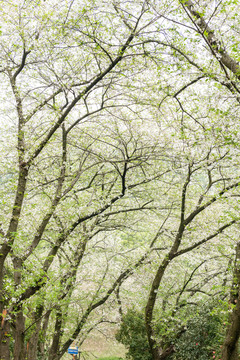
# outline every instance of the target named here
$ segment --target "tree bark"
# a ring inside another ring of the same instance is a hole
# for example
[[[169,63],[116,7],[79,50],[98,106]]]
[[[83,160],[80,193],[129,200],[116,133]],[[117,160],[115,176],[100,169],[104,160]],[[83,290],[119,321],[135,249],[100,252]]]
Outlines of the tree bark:
[[[14,344],[14,348],[13,359],[16,360],[25,360],[25,356],[24,337],[25,323],[25,319],[23,315],[22,309],[19,309],[21,310],[17,313],[15,323],[14,340],[15,340]]]
[[[51,309],[47,311],[44,317],[44,318],[41,330],[41,338],[38,339],[38,346],[39,358],[41,359],[45,359],[45,345],[46,335],[48,327],[50,316],[52,311]],[[30,360],[30,358],[28,359]]]
[[[53,360],[59,357],[58,356],[59,345],[62,333],[62,312],[60,306],[56,314],[55,326],[53,339],[52,344],[50,349],[49,354],[48,360]]]
[[[36,309],[34,319],[36,322],[34,325],[34,329],[27,345],[26,354],[26,359],[29,360],[37,360],[38,344],[39,340],[39,336],[41,328],[42,316],[44,308],[43,305],[39,305]]]
[[[231,306],[235,306],[234,307],[230,314],[229,319],[229,324],[226,333],[225,340],[223,344],[221,360],[239,360],[238,351],[238,345],[240,334],[240,241],[236,247],[236,251],[235,266],[234,273],[233,284],[231,292],[230,301]]]
[[[10,360],[10,321],[8,317],[8,313],[7,310],[4,310],[2,316],[0,332],[0,341],[1,345],[0,350],[0,359],[3,360]]]
[[[156,303],[157,297],[157,293],[163,277],[166,270],[171,261],[177,256],[177,252],[180,246],[185,227],[188,223],[192,221],[193,216],[189,215],[187,219],[185,219],[185,215],[186,199],[187,188],[190,182],[191,174],[191,166],[189,165],[188,171],[188,175],[182,189],[181,200],[181,211],[179,227],[174,241],[172,246],[169,252],[164,258],[159,266],[153,281],[150,291],[145,309],[145,323],[148,340],[150,349],[154,360],[163,360],[173,352],[173,347],[169,354],[168,351],[162,351],[154,338],[153,316],[154,308]]]
[[[167,255],[159,267],[154,279],[150,292],[147,304],[145,310],[145,322],[148,340],[151,352],[154,360],[160,360],[161,353],[158,348],[155,341],[154,336],[152,324],[153,312],[156,300],[157,295],[157,291],[160,285],[163,276],[168,265],[170,260]]]
[[[192,20],[197,27],[201,32],[203,36],[207,42],[213,54],[218,54],[219,61],[239,79],[240,77],[239,73],[240,69],[240,65],[226,50],[224,46],[218,38],[216,37],[213,29],[209,27],[208,23],[200,12],[196,10],[195,5],[191,0],[180,0],[180,3],[188,10],[192,17]]]
[[[14,319],[14,323],[13,321],[14,327],[14,350],[13,352],[14,360],[24,360],[25,358],[25,349],[24,345],[25,332],[24,334],[25,328],[25,318],[23,314],[22,305],[23,304],[20,304],[14,308],[13,309],[16,314],[15,316],[13,315]],[[22,281],[22,260],[19,258],[15,257],[13,260],[14,268],[14,277],[15,287],[16,289],[21,285]]]

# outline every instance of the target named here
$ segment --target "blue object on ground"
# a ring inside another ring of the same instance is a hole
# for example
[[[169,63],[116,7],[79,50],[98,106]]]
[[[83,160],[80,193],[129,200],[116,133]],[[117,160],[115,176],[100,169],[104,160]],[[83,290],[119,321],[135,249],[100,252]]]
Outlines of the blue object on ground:
[[[78,347],[69,347],[68,349],[68,353],[71,354],[78,354]]]

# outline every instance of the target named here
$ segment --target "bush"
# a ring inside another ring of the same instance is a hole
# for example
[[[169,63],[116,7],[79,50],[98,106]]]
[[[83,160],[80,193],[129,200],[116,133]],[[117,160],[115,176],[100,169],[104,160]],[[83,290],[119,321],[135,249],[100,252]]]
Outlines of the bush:
[[[120,342],[125,345],[128,350],[126,355],[128,359],[133,358],[131,359],[138,360],[151,360],[152,358],[149,347],[148,342],[145,326],[144,318],[144,314],[133,309],[129,309],[124,316],[119,330],[116,335],[116,339]]]
[[[203,360],[208,360],[213,355],[213,351],[216,352],[219,348],[220,342],[221,344],[223,340],[222,335],[222,324],[223,320],[219,310],[221,309],[216,307],[215,308],[213,304],[209,304],[200,306],[198,313],[190,319],[188,321],[186,327],[186,331],[182,334],[180,338],[175,340],[175,353],[170,359],[177,360],[190,360],[194,359]]]
[[[168,356],[168,360],[190,360],[194,359],[203,360],[208,360],[213,356],[213,352],[217,353],[223,340],[222,332],[225,313],[223,308],[223,304],[209,303],[198,306],[198,312],[194,312],[185,325],[185,331],[179,330],[184,328],[184,324],[176,315],[173,319],[164,314],[165,322],[157,321],[155,325],[156,337],[156,341],[162,346],[167,347],[173,343],[175,350],[173,354]],[[116,339],[120,342],[125,345],[128,350],[127,355],[127,359],[140,360],[151,360],[152,358],[149,346],[145,327],[144,314],[131,308],[124,316],[119,330],[116,335]]]

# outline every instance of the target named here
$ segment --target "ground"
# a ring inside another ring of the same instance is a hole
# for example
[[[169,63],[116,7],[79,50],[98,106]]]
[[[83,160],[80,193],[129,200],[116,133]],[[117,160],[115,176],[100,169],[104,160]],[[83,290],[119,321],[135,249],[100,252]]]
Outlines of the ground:
[[[93,360],[98,358],[109,357],[125,357],[126,350],[124,346],[116,341],[113,334],[107,333],[104,330],[104,334],[97,332],[92,332],[88,339],[84,343],[82,347],[82,355],[81,360]],[[71,360],[73,355],[66,354],[63,358],[63,360]]]

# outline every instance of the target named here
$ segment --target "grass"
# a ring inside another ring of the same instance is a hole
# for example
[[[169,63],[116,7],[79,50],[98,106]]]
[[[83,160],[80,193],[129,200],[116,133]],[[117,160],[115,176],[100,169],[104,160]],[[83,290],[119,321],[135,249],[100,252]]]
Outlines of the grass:
[[[124,346],[118,342],[116,340],[113,332],[109,331],[107,334],[105,330],[105,336],[101,333],[93,331],[86,341],[84,343],[81,349],[85,353],[87,360],[122,360],[125,358],[126,350]]]
[[[111,357],[100,357],[96,360],[123,360],[123,358],[119,357],[109,356]]]

